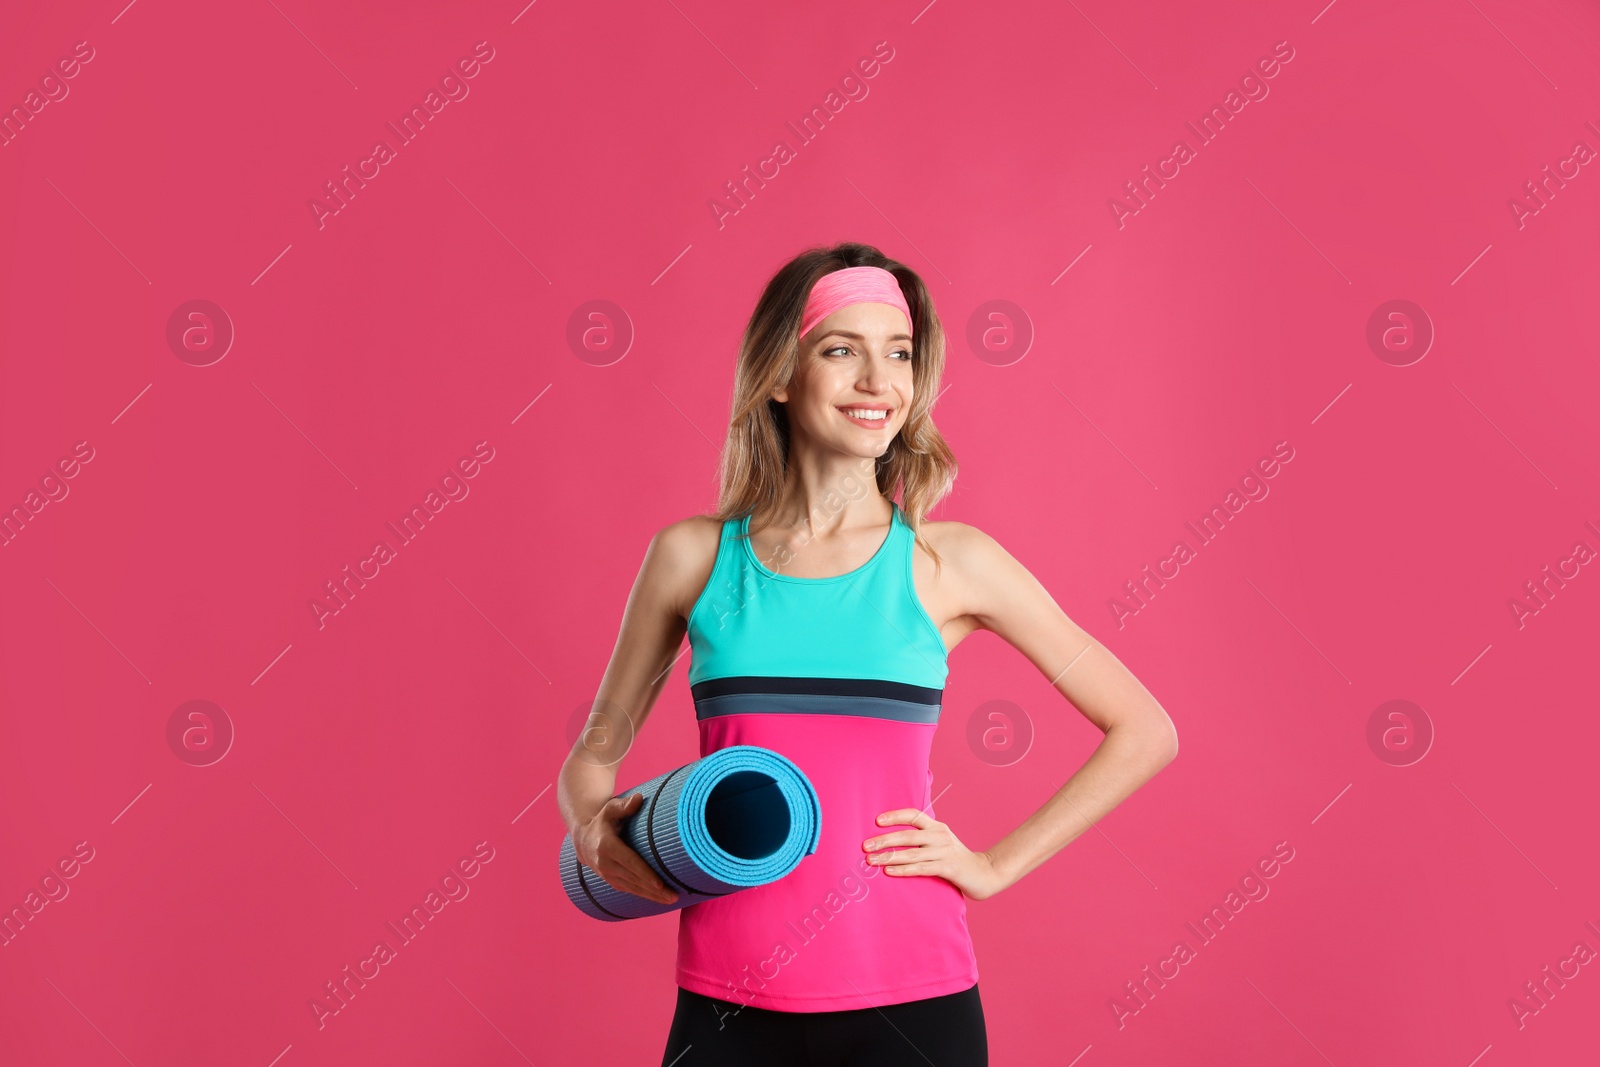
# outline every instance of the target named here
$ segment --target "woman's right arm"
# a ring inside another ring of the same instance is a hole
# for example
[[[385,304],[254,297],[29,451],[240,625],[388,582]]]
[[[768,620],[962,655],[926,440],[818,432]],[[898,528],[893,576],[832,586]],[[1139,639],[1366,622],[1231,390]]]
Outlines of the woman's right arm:
[[[709,576],[715,548],[707,549],[708,528],[704,519],[689,519],[664,528],[652,538],[625,607],[619,634],[596,695],[588,723],[567,756],[557,781],[557,803],[573,840],[579,860],[614,887],[654,901],[671,904],[677,897],[617,832],[618,823],[642,804],[640,793],[614,798],[618,768],[680,658],[688,611]]]

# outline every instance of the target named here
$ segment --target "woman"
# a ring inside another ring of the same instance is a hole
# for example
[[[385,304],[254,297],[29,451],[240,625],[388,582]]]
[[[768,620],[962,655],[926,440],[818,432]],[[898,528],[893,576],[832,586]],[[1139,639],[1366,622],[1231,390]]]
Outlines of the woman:
[[[688,634],[701,755],[735,744],[766,746],[793,759],[817,789],[822,813],[819,849],[776,882],[680,908],[676,1008],[662,1063],[677,1066],[925,1063],[987,1065],[987,1038],[964,902],[992,897],[1047,860],[1175,758],[1177,734],[1162,707],[1115,657],[1066,616],[1039,582],[996,542],[969,524],[923,519],[954,482],[954,457],[930,418],[946,353],[943,332],[921,277],[868,245],[847,243],[802,253],[776,273],[762,294],[741,343],[717,512],[671,524],[651,539],[585,734],[562,768],[557,796],[581,861],[614,886],[653,901],[672,902],[678,897],[618,835],[617,825],[642,803],[639,793],[614,798],[617,764],[654,704]],[[951,648],[980,627],[996,633],[1026,656],[1106,736],[1089,760],[1032,816],[986,851],[974,851],[933,814],[929,755]]]

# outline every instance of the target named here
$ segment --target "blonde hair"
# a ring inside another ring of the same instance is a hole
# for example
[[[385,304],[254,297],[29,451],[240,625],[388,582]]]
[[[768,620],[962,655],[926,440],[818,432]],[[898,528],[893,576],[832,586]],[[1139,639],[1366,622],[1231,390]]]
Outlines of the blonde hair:
[[[867,244],[847,242],[805,250],[780,268],[767,283],[748,322],[740,344],[729,425],[719,464],[719,498],[715,518],[724,521],[772,509],[785,485],[790,436],[786,406],[770,398],[773,391],[791,383],[799,360],[799,329],[805,304],[816,281],[824,275],[846,267],[877,266],[895,275],[912,315],[913,400],[907,419],[885,453],[872,462],[877,492],[893,502],[898,491],[907,525],[937,563],[940,557],[921,536],[921,525],[928,511],[950,492],[958,470],[953,453],[930,416],[945,362],[946,338],[924,282],[916,272]]]

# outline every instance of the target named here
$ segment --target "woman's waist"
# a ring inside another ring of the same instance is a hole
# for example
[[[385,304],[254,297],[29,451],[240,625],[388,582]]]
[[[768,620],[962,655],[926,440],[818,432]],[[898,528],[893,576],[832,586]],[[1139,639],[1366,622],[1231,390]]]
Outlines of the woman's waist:
[[[677,967],[678,982],[715,996],[782,1010],[818,1010],[860,1007],[865,995],[889,1003],[925,995],[929,983],[960,989],[976,980],[976,961],[961,890],[936,876],[889,876],[879,868],[818,851],[783,879],[687,907],[679,911]]]
[[[909,723],[865,716],[773,712],[724,715],[698,720],[701,756],[734,745],[753,745],[771,749],[795,761],[809,776],[813,767],[820,774],[831,772],[833,777],[860,776],[883,778],[925,778],[929,771],[929,761],[935,724]]]
[[[809,941],[825,928],[839,927],[836,939],[854,941],[858,950],[869,944],[902,944],[908,939],[934,939],[954,943],[968,943],[964,894],[954,885],[937,875],[894,876],[867,862],[865,853],[837,842],[806,857],[796,869],[777,881],[703,901],[679,912],[686,932],[694,938],[710,937],[725,948],[739,944],[770,951],[774,940],[793,934]]]

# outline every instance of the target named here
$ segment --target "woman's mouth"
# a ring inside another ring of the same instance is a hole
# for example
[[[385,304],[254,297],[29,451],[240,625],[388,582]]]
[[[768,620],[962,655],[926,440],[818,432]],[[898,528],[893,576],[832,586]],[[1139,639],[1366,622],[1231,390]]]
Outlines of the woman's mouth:
[[[893,409],[885,407],[859,406],[837,408],[848,420],[857,425],[868,428],[883,428],[889,424],[889,418]]]

